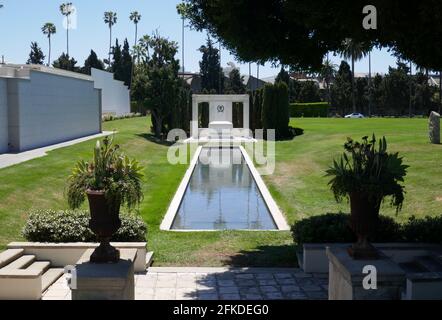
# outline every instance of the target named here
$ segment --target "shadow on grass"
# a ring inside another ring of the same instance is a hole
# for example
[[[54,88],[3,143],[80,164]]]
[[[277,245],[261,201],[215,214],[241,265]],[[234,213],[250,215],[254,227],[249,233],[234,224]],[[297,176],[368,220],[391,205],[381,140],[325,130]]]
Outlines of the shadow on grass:
[[[298,267],[298,263],[296,255],[296,247],[292,245],[283,245],[281,246],[260,246],[252,251],[240,251],[238,254],[227,257],[223,262],[225,265],[233,267],[262,267],[285,268],[294,268]]]
[[[173,142],[168,141],[165,139],[160,139],[156,138],[153,134],[149,133],[145,133],[141,134],[137,134],[137,136],[141,137],[153,143],[160,145],[169,147],[173,145],[175,143]]]

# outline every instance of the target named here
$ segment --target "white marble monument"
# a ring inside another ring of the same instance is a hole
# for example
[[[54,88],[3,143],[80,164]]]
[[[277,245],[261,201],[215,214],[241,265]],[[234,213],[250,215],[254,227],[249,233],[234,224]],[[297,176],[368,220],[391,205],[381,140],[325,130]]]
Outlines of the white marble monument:
[[[192,116],[191,135],[193,139],[199,139],[202,137],[208,137],[213,138],[214,133],[218,138],[222,135],[225,139],[226,135],[230,138],[233,137],[250,138],[249,121],[249,95],[193,95],[192,100]],[[208,128],[199,128],[199,104],[207,102],[209,110],[209,124]],[[242,103],[243,107],[243,124],[241,128],[234,128],[233,119],[233,103]]]

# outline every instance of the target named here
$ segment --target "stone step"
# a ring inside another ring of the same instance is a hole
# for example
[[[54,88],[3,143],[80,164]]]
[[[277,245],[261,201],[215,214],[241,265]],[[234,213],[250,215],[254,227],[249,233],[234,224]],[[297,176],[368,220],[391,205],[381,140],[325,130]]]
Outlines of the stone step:
[[[33,255],[24,255],[2,268],[2,270],[12,270],[25,269],[35,261],[35,256]]]
[[[61,277],[64,273],[64,269],[62,268],[50,268],[49,270],[45,272],[42,276],[42,292],[46,291],[49,287]]]
[[[33,263],[26,269],[29,270],[40,270],[42,274],[47,271],[50,267],[50,262],[46,261],[38,261]]]
[[[24,251],[24,249],[9,249],[5,251],[0,253],[0,269],[7,265],[18,258],[23,255]]]
[[[421,256],[423,257],[418,257],[415,259],[416,263],[424,268],[430,272],[442,272],[442,264],[437,257],[429,256]]]

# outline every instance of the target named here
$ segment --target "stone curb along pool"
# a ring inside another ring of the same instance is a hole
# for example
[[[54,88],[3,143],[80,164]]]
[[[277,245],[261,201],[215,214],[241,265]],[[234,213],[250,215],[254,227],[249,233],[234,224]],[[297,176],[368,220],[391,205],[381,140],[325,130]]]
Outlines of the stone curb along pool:
[[[171,203],[160,228],[161,230],[186,232],[193,231],[209,231],[232,230],[255,231],[288,231],[290,228],[246,151],[243,147],[213,148],[199,146]]]

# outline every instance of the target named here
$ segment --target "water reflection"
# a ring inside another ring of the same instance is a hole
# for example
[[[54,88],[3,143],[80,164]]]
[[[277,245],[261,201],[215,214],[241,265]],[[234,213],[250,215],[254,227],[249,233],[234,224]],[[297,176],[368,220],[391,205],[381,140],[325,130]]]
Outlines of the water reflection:
[[[239,149],[226,149],[204,148],[190,180],[189,184],[171,229],[180,230],[267,230],[277,229],[275,224],[258,188]]]

